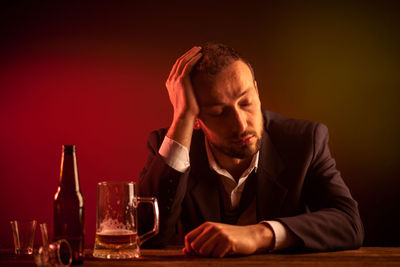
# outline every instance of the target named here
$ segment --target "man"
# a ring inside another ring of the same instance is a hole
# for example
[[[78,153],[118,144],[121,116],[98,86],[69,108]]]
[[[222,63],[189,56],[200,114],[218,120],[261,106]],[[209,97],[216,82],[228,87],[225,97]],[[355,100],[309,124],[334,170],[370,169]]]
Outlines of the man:
[[[308,121],[291,119],[262,109],[253,70],[249,63],[232,49],[221,44],[207,44],[202,47],[194,47],[177,60],[171,71],[166,84],[174,112],[172,123],[168,129],[162,129],[151,133],[148,140],[149,158],[140,176],[139,189],[141,195],[158,197],[160,211],[160,234],[148,243],[151,247],[168,244],[181,228],[186,234],[184,240],[184,252],[188,254],[217,257],[235,254],[250,254],[263,251],[269,252],[287,250],[322,251],[359,248],[363,240],[363,229],[356,202],[352,198],[337,169],[328,149],[328,131],[324,125]]]

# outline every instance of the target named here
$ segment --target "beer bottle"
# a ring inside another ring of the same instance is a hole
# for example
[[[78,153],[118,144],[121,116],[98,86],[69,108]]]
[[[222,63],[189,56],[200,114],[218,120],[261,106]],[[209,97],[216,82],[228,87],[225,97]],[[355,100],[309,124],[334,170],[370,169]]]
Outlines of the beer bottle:
[[[72,250],[72,264],[78,264],[83,263],[84,237],[84,201],[80,190],[76,157],[76,150],[75,145],[64,145],[62,148],[62,154],[59,186],[54,198],[54,240],[65,239],[70,243]]]

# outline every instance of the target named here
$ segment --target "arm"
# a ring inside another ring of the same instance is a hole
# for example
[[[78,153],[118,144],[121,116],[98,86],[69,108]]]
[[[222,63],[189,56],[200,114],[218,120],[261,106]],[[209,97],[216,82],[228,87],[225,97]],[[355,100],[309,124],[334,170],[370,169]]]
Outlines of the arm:
[[[165,245],[173,236],[175,231],[175,227],[181,211],[181,206],[186,190],[186,186],[189,170],[182,172],[176,170],[167,164],[165,160],[159,152],[160,147],[165,135],[182,145],[189,151],[192,137],[194,121],[198,114],[199,110],[194,94],[189,75],[193,67],[201,56],[200,47],[194,47],[178,59],[174,65],[167,80],[166,85],[170,100],[173,106],[174,112],[173,120],[167,133],[163,131],[154,132],[149,136],[147,146],[149,150],[149,154],[147,162],[140,175],[139,184],[139,192],[141,196],[153,196],[157,198],[159,202],[160,216],[160,230],[159,234],[148,242],[149,246],[157,247]],[[142,222],[151,221],[151,215],[143,209],[140,216]]]
[[[166,133],[166,128],[158,131],[153,132],[149,135],[147,145],[149,152],[148,158],[145,166],[140,174],[139,183],[139,195],[142,196],[156,197],[159,204],[159,209],[160,227],[159,234],[147,241],[144,245],[147,247],[164,247],[173,238],[176,233],[176,225],[181,212],[181,205],[186,191],[186,187],[189,170],[184,172],[180,172],[169,166],[159,152],[159,149]],[[141,229],[147,225],[152,225],[152,212],[142,205],[139,210],[140,225]]]
[[[315,127],[313,137],[314,150],[312,159],[305,179],[303,193],[305,201],[308,206],[310,211],[296,216],[277,219],[292,231],[302,241],[304,250],[311,251],[323,251],[347,249],[353,249],[361,247],[364,235],[362,223],[358,211],[357,203],[352,197],[339,172],[336,168],[335,160],[331,156],[328,146],[328,130],[324,125],[320,124]]]
[[[199,107],[196,100],[189,74],[194,66],[203,55],[200,53],[201,47],[194,47],[177,60],[172,69],[169,77],[166,83],[170,100],[173,106],[174,114],[172,123],[167,133],[167,136],[184,146],[189,150],[193,131],[194,122],[199,113]]]

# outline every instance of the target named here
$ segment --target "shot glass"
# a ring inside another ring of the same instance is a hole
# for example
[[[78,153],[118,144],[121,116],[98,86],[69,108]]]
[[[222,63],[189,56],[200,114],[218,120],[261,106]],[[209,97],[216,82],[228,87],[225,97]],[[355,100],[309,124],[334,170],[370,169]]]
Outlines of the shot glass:
[[[15,254],[18,255],[31,255],[33,252],[33,245],[35,233],[37,222],[36,220],[25,221],[21,221],[13,220],[15,221],[10,221],[12,230],[15,250]]]
[[[40,227],[42,239],[42,246],[38,249],[34,249],[34,261],[38,267],[67,267],[71,265],[72,261],[72,250],[70,245],[68,241],[64,239],[60,239],[53,243],[49,243],[48,232],[46,223],[41,223]]]
[[[71,265],[72,259],[72,252],[71,247],[67,240],[61,239],[47,245],[42,245],[39,249],[35,250],[34,259],[35,262],[38,267],[66,267]]]

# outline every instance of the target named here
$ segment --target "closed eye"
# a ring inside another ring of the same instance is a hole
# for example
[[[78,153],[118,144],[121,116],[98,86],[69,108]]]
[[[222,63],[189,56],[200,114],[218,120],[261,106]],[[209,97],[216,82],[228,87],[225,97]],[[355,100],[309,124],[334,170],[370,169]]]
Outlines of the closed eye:
[[[248,99],[244,100],[240,102],[239,103],[240,106],[249,106],[253,103]]]
[[[224,107],[221,105],[212,105],[214,106],[210,106],[202,107],[201,110],[202,113],[208,116],[214,117],[218,117],[222,115],[224,112]]]
[[[219,117],[223,115],[224,113],[223,109],[222,111],[221,109],[220,111],[208,112],[207,113],[209,116],[214,117]]]

